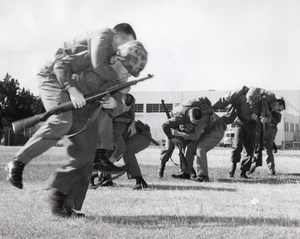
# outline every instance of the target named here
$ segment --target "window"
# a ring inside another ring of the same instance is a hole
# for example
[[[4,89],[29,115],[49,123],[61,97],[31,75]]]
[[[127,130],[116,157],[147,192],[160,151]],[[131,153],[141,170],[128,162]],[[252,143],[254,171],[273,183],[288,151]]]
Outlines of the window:
[[[162,112],[164,113],[165,111],[162,105],[163,104],[147,104],[146,107],[146,112],[149,113],[157,113]],[[171,111],[173,109],[173,105],[171,104],[165,104],[167,109],[169,110],[167,111]]]
[[[137,113],[143,113],[144,111],[144,104],[135,104],[134,107],[134,111]]]
[[[154,113],[159,112],[159,104],[147,104],[146,107],[146,112],[149,113]]]
[[[289,131],[289,123],[287,122],[285,122],[284,127],[284,131],[287,132]]]
[[[294,132],[294,123],[290,123],[290,132]]]
[[[296,132],[300,132],[299,128],[299,124],[296,124]]]
[[[173,107],[173,105],[171,104],[165,104],[165,105],[169,112],[172,111]],[[160,106],[160,111],[158,112],[165,112],[164,108],[163,107],[161,103]]]

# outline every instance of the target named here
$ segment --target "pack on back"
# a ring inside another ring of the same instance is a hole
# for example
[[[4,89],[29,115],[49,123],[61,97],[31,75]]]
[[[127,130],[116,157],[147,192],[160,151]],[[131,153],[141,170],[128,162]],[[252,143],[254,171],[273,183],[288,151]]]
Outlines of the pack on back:
[[[194,107],[196,107],[200,109],[201,110],[203,114],[212,114],[213,112],[212,105],[210,101],[207,97],[199,97],[177,106],[172,110],[172,115],[175,116],[182,116],[190,109]]]

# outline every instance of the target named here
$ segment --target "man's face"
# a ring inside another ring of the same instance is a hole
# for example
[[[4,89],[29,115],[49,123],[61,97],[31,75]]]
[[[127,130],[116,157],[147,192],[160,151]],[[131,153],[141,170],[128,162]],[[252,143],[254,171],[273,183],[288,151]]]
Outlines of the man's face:
[[[128,71],[119,60],[117,60],[110,66],[114,69],[118,76],[121,82],[122,83],[127,82],[129,77],[132,75],[128,72]]]
[[[276,103],[273,103],[272,107],[272,111],[280,112],[284,110],[284,106],[278,102],[274,102]]]

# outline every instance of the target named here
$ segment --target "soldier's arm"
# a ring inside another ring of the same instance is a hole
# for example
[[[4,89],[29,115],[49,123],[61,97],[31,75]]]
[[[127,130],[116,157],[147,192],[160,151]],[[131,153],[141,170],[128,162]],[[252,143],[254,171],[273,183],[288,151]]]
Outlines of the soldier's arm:
[[[172,129],[174,129],[178,127],[179,127],[179,126],[182,122],[180,121],[182,121],[181,117],[172,117],[166,121],[162,124],[162,128],[164,132],[169,139],[172,139],[173,138]]]
[[[89,45],[89,53],[91,58],[91,62],[94,70],[100,77],[108,81],[117,81],[118,77],[115,71],[110,65],[110,59],[112,54],[111,50],[112,40],[112,32],[110,29],[106,29],[91,39],[90,38]]]
[[[227,107],[230,104],[234,105],[232,106],[239,104],[239,101],[241,96],[246,94],[249,89],[247,86],[243,86],[242,89],[235,91],[231,91],[226,94],[225,97],[221,98],[213,105],[213,109],[215,110],[219,109],[223,109]]]
[[[56,76],[59,83],[63,88],[64,90],[68,90],[72,86],[72,75],[88,69],[90,66],[90,59],[88,56],[88,52],[87,50],[76,54],[68,55],[56,61],[53,67],[53,71]]]

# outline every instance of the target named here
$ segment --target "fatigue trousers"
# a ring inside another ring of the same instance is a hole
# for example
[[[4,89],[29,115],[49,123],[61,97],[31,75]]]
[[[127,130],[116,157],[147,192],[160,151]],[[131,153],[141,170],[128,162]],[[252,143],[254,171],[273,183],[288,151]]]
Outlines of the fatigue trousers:
[[[164,163],[168,162],[168,161],[172,156],[173,152],[175,148],[175,146],[173,142],[167,138],[165,143],[165,147],[161,150],[160,157],[161,162]]]
[[[253,156],[255,148],[256,132],[256,124],[246,124],[242,125],[237,125],[236,128],[236,134],[234,140],[235,141],[234,145],[236,145],[231,154],[231,162],[235,164],[240,162],[241,161],[241,166],[240,167],[242,171],[249,171],[251,166]],[[241,160],[241,154],[243,150],[244,147],[245,149],[246,154],[243,156],[242,161]]]
[[[215,127],[206,132],[202,135],[200,137],[197,141],[193,141],[188,145],[186,153],[186,157],[188,164],[189,165],[193,166],[193,162],[195,157],[195,145],[196,147],[196,172],[197,176],[208,176],[207,152],[217,146],[217,145],[223,137],[224,133],[224,129],[222,125],[218,126],[220,127]]]
[[[164,149],[162,149],[160,155],[161,155],[160,159],[162,164],[164,164],[171,158],[174,151],[175,147],[174,143],[169,139],[166,139],[166,144]],[[194,156],[196,153],[196,146],[197,146],[194,142],[196,141],[192,141],[185,140],[181,141],[182,150],[184,151],[184,155],[186,151],[188,148],[189,150],[189,152],[193,153]],[[193,165],[190,165],[188,160],[186,160],[186,163],[182,162],[182,160],[180,157],[180,168],[182,172],[190,174],[192,171],[192,169]]]
[[[113,125],[113,140],[114,150],[110,158],[111,161],[114,162],[120,159],[126,151],[126,145],[123,137],[123,133],[127,130],[128,126],[128,124],[124,123],[114,122]]]
[[[26,165],[34,158],[40,155],[52,147],[69,132],[72,124],[72,111],[68,111],[57,115],[53,115],[49,117],[35,133],[20,150],[16,153],[15,157],[17,161],[22,162]],[[45,109],[49,110],[54,107],[69,100],[69,95],[64,91],[62,89],[55,77],[38,77],[39,87],[41,98]]]
[[[270,173],[273,173],[275,170],[275,164],[273,150],[273,145],[275,137],[277,133],[277,129],[276,127],[266,126],[265,133],[265,147],[267,155],[266,162]]]
[[[55,188],[67,195],[65,205],[70,208],[74,208],[76,210],[81,210],[83,202],[84,201],[92,173],[92,167],[94,160],[96,147],[97,133],[97,122],[93,121],[88,129],[73,137],[69,138],[71,142],[67,149],[69,157],[69,162],[61,168],[56,170],[49,179],[50,188]],[[73,112],[73,122],[70,133],[75,133],[82,129],[92,115],[95,108],[93,105],[88,105],[83,108]]]
[[[136,154],[141,151],[147,148],[150,144],[150,140],[143,135],[138,133],[125,140],[126,146],[126,151],[123,155],[124,162],[129,165],[129,169],[127,173],[128,179],[130,179],[142,176],[141,171],[139,165],[137,161]],[[149,132],[149,136],[151,136],[150,134]]]

